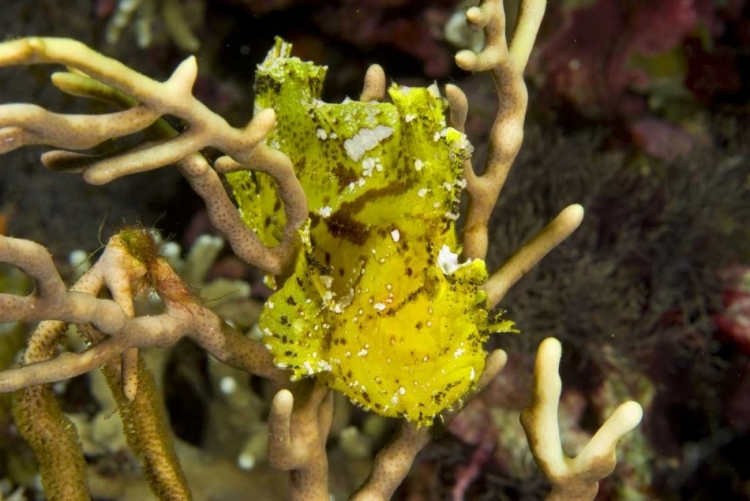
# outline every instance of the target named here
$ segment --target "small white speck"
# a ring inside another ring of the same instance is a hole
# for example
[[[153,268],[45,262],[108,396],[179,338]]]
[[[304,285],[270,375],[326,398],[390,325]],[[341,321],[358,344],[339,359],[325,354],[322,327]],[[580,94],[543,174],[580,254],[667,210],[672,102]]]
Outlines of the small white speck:
[[[236,381],[233,377],[225,376],[220,379],[219,384],[219,388],[222,393],[226,395],[231,395],[236,391],[237,385]]]
[[[325,219],[326,218],[330,216],[332,212],[332,208],[329,206],[324,206],[318,210],[318,214]]]
[[[237,462],[239,468],[246,471],[252,470],[255,467],[256,459],[254,455],[250,453],[243,453],[239,455]]]
[[[376,310],[381,311],[385,310],[386,309],[386,305],[382,303],[376,303],[373,305]]]
[[[318,128],[316,131],[317,137],[321,140],[326,140],[328,136],[325,130],[321,128]]]
[[[69,264],[74,267],[83,266],[88,260],[88,253],[82,250],[74,250],[69,254],[68,259]]]
[[[458,264],[458,254],[452,252],[447,245],[443,245],[438,253],[437,265],[445,275],[449,275],[453,274],[460,268],[471,263],[471,258],[464,263]]]
[[[418,196],[424,198],[428,191],[429,191],[428,188],[422,188],[417,192]]]
[[[419,159],[416,159],[414,165],[416,171],[421,171],[424,165],[423,161]]]
[[[368,177],[372,176],[373,169],[375,168],[375,161],[376,160],[371,157],[367,157],[362,161],[363,173],[364,176]]]

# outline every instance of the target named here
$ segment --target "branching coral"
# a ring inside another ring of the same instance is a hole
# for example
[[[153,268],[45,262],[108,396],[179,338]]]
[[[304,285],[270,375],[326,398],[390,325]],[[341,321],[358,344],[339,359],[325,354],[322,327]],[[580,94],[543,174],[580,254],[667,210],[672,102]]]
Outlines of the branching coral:
[[[265,335],[263,344],[242,335],[203,305],[158,252],[149,231],[128,227],[112,237],[98,261],[67,291],[45,248],[28,241],[0,236],[0,260],[19,267],[37,282],[35,292],[27,296],[0,294],[1,321],[42,321],[30,340],[22,366],[0,373],[0,391],[16,391],[16,417],[43,464],[43,478],[49,499],[86,499],[81,453],[46,384],[103,367],[133,435],[153,490],[163,499],[187,499],[189,494],[165,428],[155,392],[137,351],[141,347],[170,345],[186,336],[223,363],[278,382],[282,388],[274,397],[269,418],[269,461],[289,473],[291,499],[328,500],[326,441],[332,420],[332,387],[381,415],[405,417],[393,440],[378,453],[368,478],[352,500],[389,499],[430,437],[433,420],[447,421],[501,370],[508,356],[500,350],[486,355],[482,344],[489,332],[510,328],[488,314],[522,275],[577,227],[584,213],[580,206],[570,206],[495,273],[485,272],[488,219],[522,141],[527,95],[522,77],[546,4],[538,0],[523,1],[515,33],[507,41],[502,1],[490,0],[467,11],[468,24],[485,32],[487,45],[480,53],[461,51],[455,59],[463,69],[491,73],[500,101],[485,168],[478,174],[471,168],[470,147],[463,133],[467,110],[466,98],[456,86],[446,86],[447,113],[436,89],[391,88],[392,104],[384,103],[385,79],[382,68],[370,68],[359,103],[327,104],[318,100],[324,70],[287,57],[288,48],[280,41],[259,71],[256,118],[237,130],[194,98],[191,91],[198,71],[194,57],[186,59],[165,83],[156,82],[76,42],[62,39],[23,39],[0,44],[0,66],[61,62],[72,70],[52,75],[53,83],[67,93],[107,101],[123,110],[105,115],[60,115],[33,105],[12,104],[0,106],[0,152],[38,143],[64,149],[46,153],[41,160],[50,168],[81,171],[87,183],[103,184],[123,176],[176,164],[205,203],[213,225],[224,234],[238,256],[274,277],[280,288],[265,305],[261,320]],[[528,412],[527,431],[533,448],[555,488],[551,499],[592,499],[600,478],[610,470],[616,440],[638,423],[637,403],[625,404],[627,412],[616,412],[570,470],[554,466],[556,432],[557,360],[546,347],[539,354],[535,403]],[[140,132],[146,137],[142,143],[102,157],[78,153],[105,140]],[[80,353],[56,353],[57,340],[66,324],[75,324],[91,347]],[[163,312],[143,316],[133,302],[143,293],[159,296]],[[460,236],[455,227],[459,195],[465,186],[469,204]],[[228,173],[239,205],[239,212],[223,188],[219,173]],[[200,151],[209,146],[224,154],[211,167]],[[166,114],[184,123],[179,134],[163,120]],[[66,437],[67,445],[41,440],[48,435]]]

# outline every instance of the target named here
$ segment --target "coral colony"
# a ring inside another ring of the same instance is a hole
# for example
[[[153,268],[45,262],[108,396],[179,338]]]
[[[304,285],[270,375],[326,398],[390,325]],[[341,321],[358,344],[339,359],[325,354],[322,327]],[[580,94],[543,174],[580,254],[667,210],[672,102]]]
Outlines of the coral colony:
[[[0,151],[38,144],[59,148],[42,155],[45,166],[79,171],[87,183],[104,184],[121,177],[175,164],[205,203],[213,226],[224,235],[238,257],[262,270],[276,290],[265,304],[259,322],[263,338],[254,340],[230,326],[199,301],[161,254],[150,230],[128,227],[112,237],[98,260],[70,289],[63,283],[46,250],[33,242],[0,236],[0,260],[20,268],[37,283],[31,295],[0,294],[0,320],[38,322],[19,367],[0,372],[0,392],[14,392],[13,412],[18,428],[37,454],[45,495],[52,500],[88,499],[84,459],[76,432],[60,409],[49,384],[101,368],[118,406],[130,448],[138,455],[151,489],[160,500],[192,498],[174,449],[161,398],[138,349],[172,345],[185,336],[221,362],[279,384],[268,419],[270,464],[290,472],[289,496],[294,500],[329,500],[326,443],[332,416],[332,391],[339,391],[363,409],[401,421],[394,438],[376,455],[368,478],[350,499],[389,500],[429,438],[432,424],[448,421],[503,368],[507,355],[500,350],[487,354],[483,342],[494,333],[512,331],[512,322],[492,313],[508,289],[536,262],[574,231],[584,214],[581,206],[570,206],[498,270],[489,273],[485,266],[488,219],[522,141],[527,94],[522,76],[545,8],[544,0],[523,0],[516,29],[507,41],[502,1],[489,0],[465,13],[470,26],[484,31],[486,42],[481,52],[461,51],[455,58],[462,69],[492,74],[500,102],[485,167],[475,173],[471,161],[472,148],[464,132],[467,99],[457,86],[414,88],[392,85],[387,92],[382,68],[370,67],[360,99],[332,105],[319,100],[326,69],[289,56],[291,47],[279,39],[257,71],[255,118],[241,130],[231,126],[191,95],[198,68],[194,57],[186,59],[166,82],[157,82],[77,42],[65,39],[29,38],[0,43],[0,66],[59,63],[69,69],[52,75],[53,84],[66,93],[107,102],[120,110],[101,115],[60,115],[30,104],[7,104],[0,107]],[[568,458],[562,452],[557,421],[560,343],[550,338],[540,346],[535,369],[532,404],[521,416],[531,449],[553,488],[548,500],[593,500],[600,480],[614,469],[614,444],[641,420],[641,406],[631,401],[620,406],[576,458]],[[81,153],[105,140],[143,132],[145,143],[102,156]],[[57,352],[58,341],[71,324],[89,346],[81,353]],[[160,312],[140,315],[133,302],[142,293],[159,297]],[[209,146],[224,154],[212,164],[199,152]],[[179,134],[160,117],[175,116],[186,125]],[[457,229],[461,196],[469,199],[462,227]],[[232,198],[223,187],[221,174],[230,182]]]

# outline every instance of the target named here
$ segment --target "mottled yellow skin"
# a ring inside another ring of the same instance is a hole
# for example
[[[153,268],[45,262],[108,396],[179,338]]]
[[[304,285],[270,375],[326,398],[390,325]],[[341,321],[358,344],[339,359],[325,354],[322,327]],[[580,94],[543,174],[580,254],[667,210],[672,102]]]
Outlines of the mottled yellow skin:
[[[326,104],[318,100],[326,69],[289,57],[289,45],[279,41],[256,73],[256,108],[273,107],[279,123],[266,142],[289,156],[308,197],[310,221],[301,232],[304,244],[296,262],[294,275],[267,301],[260,320],[264,340],[278,366],[291,369],[294,379],[314,375],[361,406],[385,416],[403,416],[424,425],[471,390],[485,367],[483,343],[490,329],[485,294],[478,287],[488,279],[483,260],[460,264],[450,262],[458,251],[455,229],[463,163],[471,149],[464,135],[445,125],[445,103],[435,89],[390,87],[391,102]],[[279,241],[285,218],[272,180],[263,174],[242,172],[229,177],[245,221],[271,246]],[[491,330],[509,330],[510,322],[503,322]]]

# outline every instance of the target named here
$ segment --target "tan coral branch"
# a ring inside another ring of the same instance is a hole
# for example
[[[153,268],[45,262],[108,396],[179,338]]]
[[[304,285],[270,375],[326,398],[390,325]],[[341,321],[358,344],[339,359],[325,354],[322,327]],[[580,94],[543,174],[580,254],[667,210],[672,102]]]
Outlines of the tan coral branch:
[[[515,252],[513,256],[496,271],[492,275],[483,287],[488,295],[488,301],[491,307],[496,307],[511,287],[553,249],[574,232],[582,222],[584,211],[582,207],[574,204],[565,209],[551,222],[529,242]]]
[[[44,144],[76,150],[91,147],[105,139],[117,137],[147,128],[159,117],[169,115],[183,120],[189,128],[180,134],[166,133],[160,140],[144,143],[104,157],[90,156],[64,151],[50,152],[44,158],[49,165],[73,165],[82,171],[85,181],[94,184],[104,184],[123,176],[154,169],[180,162],[198,154],[202,148],[214,147],[245,168],[254,168],[270,175],[281,185],[287,222],[282,243],[274,249],[266,248],[257,236],[230,214],[235,211],[227,194],[219,192],[220,182],[205,172],[211,167],[194,159],[188,161],[182,172],[200,179],[189,179],[197,191],[208,192],[206,202],[214,205],[209,211],[214,221],[227,230],[227,238],[232,246],[244,249],[237,254],[269,274],[281,274],[293,255],[297,239],[296,231],[307,217],[307,201],[303,190],[287,161],[259,162],[255,149],[275,124],[275,113],[271,110],[262,110],[243,128],[234,128],[193,96],[192,89],[198,72],[195,57],[189,57],[180,64],[166,82],[157,82],[75,41],[55,38],[29,38],[0,44],[0,66],[49,63],[64,64],[89,77],[89,82],[84,78],[56,77],[57,85],[78,95],[106,96],[122,101],[132,99],[134,107],[116,114],[97,116],[54,114],[32,105],[6,105],[0,108],[0,137],[3,141],[2,153],[27,144]],[[129,99],[115,95],[123,92]],[[112,92],[101,86],[111,86]]]
[[[312,380],[305,380],[293,385],[291,390],[282,390],[277,393],[273,400],[268,423],[269,427],[268,457],[271,464],[277,468],[290,471],[290,491],[289,496],[292,501],[328,501],[328,461],[325,447],[331,424],[333,409],[333,398],[330,390]]]
[[[628,402],[620,405],[584,448],[578,456],[569,459],[562,450],[557,415],[562,385],[558,370],[561,356],[561,345],[555,338],[548,338],[540,345],[535,365],[532,404],[522,412],[521,419],[532,452],[543,472],[552,485],[552,491],[546,501],[593,501],[597,493],[599,480],[610,474],[616,466],[615,447],[621,438],[639,424],[643,413],[640,405],[635,402]]]
[[[377,101],[381,101],[384,99],[386,90],[386,79],[384,70],[380,65],[374,64],[369,66],[366,72],[362,91],[360,95],[359,100],[363,102]]]
[[[0,236],[0,261],[16,265],[37,281],[37,290],[31,295],[22,297],[9,294],[0,294],[0,321],[58,320],[66,323],[85,324],[90,323],[109,337],[81,353],[63,353],[54,358],[46,354],[50,349],[37,349],[35,343],[31,343],[27,355],[27,365],[0,373],[0,391],[11,391],[25,387],[62,380],[87,372],[133,348],[171,345],[183,337],[189,337],[216,358],[230,365],[273,380],[285,380],[285,374],[273,366],[271,355],[260,343],[249,339],[231,328],[212,312],[189,297],[181,296],[175,299],[164,298],[165,312],[158,315],[131,318],[116,301],[95,297],[103,284],[115,296],[127,294],[124,289],[139,272],[134,258],[125,252],[118,237],[113,237],[99,261],[79,281],[69,292],[65,290],[45,248],[31,242]],[[177,284],[181,283],[175,272],[164,264],[159,269],[166,282]],[[34,356],[38,350],[42,355]]]
[[[522,50],[528,42],[533,44],[538,28],[537,18],[528,13],[544,12],[545,0],[522,0],[521,12],[528,12],[522,17],[525,24],[519,26],[511,40],[519,49],[509,51],[505,33],[505,15],[502,0],[485,0],[480,6],[469,9],[466,14],[468,23],[474,28],[485,30],[486,44],[480,53],[464,50],[455,55],[458,66],[467,71],[488,71],[493,79],[499,102],[498,112],[491,131],[487,157],[483,171],[477,177],[467,172],[467,191],[469,195],[469,203],[463,231],[464,256],[471,258],[485,258],[487,250],[487,225],[494,206],[523,140],[523,130],[528,97],[526,86],[523,79],[523,71],[528,55]]]

